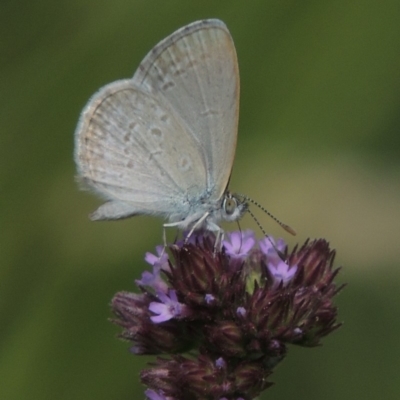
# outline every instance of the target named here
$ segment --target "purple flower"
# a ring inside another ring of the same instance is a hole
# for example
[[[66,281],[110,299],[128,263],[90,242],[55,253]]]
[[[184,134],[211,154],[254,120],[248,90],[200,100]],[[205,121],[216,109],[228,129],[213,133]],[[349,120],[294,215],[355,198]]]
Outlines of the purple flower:
[[[145,260],[146,262],[154,267],[156,267],[156,266],[160,269],[164,270],[169,271],[168,256],[167,252],[165,250],[164,246],[160,245],[156,247],[156,255],[149,252],[148,251],[145,255]]]
[[[145,253],[145,261],[153,267],[153,272],[143,271],[141,279],[135,281],[137,285],[141,287],[145,287],[153,289],[155,293],[161,292],[168,293],[168,286],[166,282],[162,279],[161,275],[161,271],[168,271],[170,270],[168,262],[168,255],[164,247],[160,245],[156,247],[156,255],[149,252]]]
[[[161,391],[158,393],[155,391],[151,389],[147,389],[145,392],[146,397],[147,395],[148,400],[169,400]]]
[[[166,282],[162,278],[160,274],[161,270],[161,266],[156,263],[153,267],[153,272],[144,271],[140,280],[135,280],[136,284],[142,287],[147,287],[152,288],[156,293],[160,292],[167,293],[169,288]],[[146,253],[149,254],[151,253]]]
[[[243,307],[238,307],[236,311],[237,315],[243,318],[246,316],[246,309]]]
[[[169,290],[169,295],[165,294],[167,293],[160,292],[157,294],[158,298],[161,302],[151,302],[149,305],[149,310],[158,315],[149,317],[155,323],[159,323],[167,321],[173,318],[181,318],[186,316],[189,314],[189,310],[187,306],[179,302],[178,301],[176,293],[174,290]]]
[[[266,262],[268,270],[272,276],[274,283],[274,287],[275,287],[282,283],[285,287],[288,283],[294,276],[297,271],[297,265],[289,266],[287,260],[282,260],[282,255],[287,247],[285,243],[281,238],[277,241],[270,237],[266,237],[259,241],[259,245],[260,249],[266,258]],[[281,254],[276,253],[278,249]]]
[[[252,249],[256,242],[254,232],[250,231],[251,230],[247,230],[243,232],[234,232],[228,233],[228,239],[223,241],[223,245],[227,254],[234,258],[246,258],[249,254],[250,250]]]
[[[278,258],[273,261],[267,263],[267,267],[274,280],[274,286],[277,286],[282,283],[284,287],[291,281],[297,271],[297,265],[289,266],[286,262],[281,260]]]
[[[206,294],[205,296],[205,300],[207,304],[211,304],[215,301],[215,297],[211,294]]]
[[[145,272],[137,283],[143,293],[137,294],[122,292],[114,297],[112,305],[116,318],[112,321],[122,327],[120,337],[132,343],[131,351],[135,354],[160,355],[149,367],[141,372],[141,381],[147,386],[146,395],[148,400],[198,400],[202,399],[235,400],[253,399],[270,386],[269,377],[273,370],[287,355],[288,344],[311,347],[319,345],[322,339],[342,325],[336,322],[337,310],[332,299],[344,286],[337,286],[334,281],[338,272],[333,266],[335,252],[329,248],[328,242],[322,239],[308,242],[289,253],[284,241],[264,238],[257,245],[253,232],[245,231],[228,234],[221,251],[215,247],[215,237],[211,232],[193,233],[188,241],[169,246],[167,254],[162,246],[156,247],[156,254],[146,253],[146,261],[153,267],[152,272]]]
[[[216,367],[220,369],[225,369],[227,366],[225,360],[221,357],[219,358],[215,361],[215,363]]]
[[[279,257],[279,256],[276,251],[277,248],[280,252],[285,252],[286,245],[283,239],[278,239],[276,242],[272,237],[268,236],[269,237],[265,237],[259,241],[259,245],[260,249],[264,255],[269,256],[275,256]]]

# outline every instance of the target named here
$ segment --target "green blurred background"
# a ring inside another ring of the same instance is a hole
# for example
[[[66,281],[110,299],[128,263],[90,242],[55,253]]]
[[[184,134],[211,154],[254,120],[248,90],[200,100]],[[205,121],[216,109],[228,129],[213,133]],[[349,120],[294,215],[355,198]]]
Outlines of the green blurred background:
[[[350,283],[337,299],[344,327],[324,341],[324,347],[313,349],[291,348],[287,358],[272,377],[276,384],[261,397],[267,399],[400,399],[400,352],[399,265],[400,248],[397,237],[400,218],[400,4],[399,0],[267,1],[89,1],[4,1],[0,4],[0,219],[0,400],[50,399],[144,399],[137,373],[148,360],[128,353],[128,345],[113,338],[118,329],[108,322],[110,298],[119,290],[132,290],[145,265],[143,255],[162,240],[161,220],[145,217],[110,223],[91,223],[86,216],[101,203],[95,196],[79,191],[74,181],[73,134],[82,106],[99,87],[114,80],[130,77],[146,53],[160,40],[188,22],[209,17],[221,18],[228,26],[236,43],[241,73],[241,106],[239,138],[231,188],[253,197],[299,232],[294,239],[256,210],[261,223],[271,235],[282,236],[292,244],[310,237],[325,237],[338,252],[336,263],[344,267],[338,281]],[[248,216],[244,218],[242,228],[257,228]]]

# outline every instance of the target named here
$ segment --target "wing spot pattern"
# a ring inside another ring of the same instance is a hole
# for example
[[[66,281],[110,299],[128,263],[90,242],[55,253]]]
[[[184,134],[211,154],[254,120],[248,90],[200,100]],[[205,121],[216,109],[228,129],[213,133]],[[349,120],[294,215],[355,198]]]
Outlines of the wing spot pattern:
[[[150,131],[151,135],[159,142],[163,140],[163,134],[161,130],[157,127],[154,127],[150,129]]]
[[[155,161],[156,156],[162,153],[160,150],[158,151],[154,151],[149,153],[149,161],[152,161],[154,159]]]
[[[179,169],[185,172],[189,170],[191,168],[192,164],[191,159],[189,156],[184,155],[179,159],[178,164]]]
[[[177,77],[181,76],[185,74],[185,70],[182,68],[177,67],[173,72],[173,74],[176,78]]]
[[[125,155],[130,156],[132,155],[130,149],[127,147],[123,149],[125,150],[123,151]]]
[[[190,59],[188,56],[188,61],[186,65],[187,69],[195,68],[198,63],[197,60],[193,59]]]
[[[130,121],[128,128],[129,126],[129,130],[134,131],[134,130],[137,125],[138,124],[134,121],[132,121],[131,123]]]
[[[161,88],[163,90],[167,90],[172,88],[175,87],[175,83],[171,81],[169,81],[165,83]]]

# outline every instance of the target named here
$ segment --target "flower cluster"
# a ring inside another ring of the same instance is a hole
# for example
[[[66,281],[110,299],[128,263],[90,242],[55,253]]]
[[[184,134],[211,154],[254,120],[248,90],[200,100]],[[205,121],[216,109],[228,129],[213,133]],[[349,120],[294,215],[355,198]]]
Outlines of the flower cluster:
[[[146,395],[149,400],[251,400],[272,384],[267,379],[273,369],[286,355],[288,344],[312,347],[320,344],[320,339],[341,326],[336,322],[337,310],[331,299],[344,285],[337,287],[333,281],[339,269],[333,269],[334,253],[324,239],[307,242],[289,253],[285,242],[267,237],[258,242],[251,231],[229,233],[218,252],[215,248],[215,237],[209,233],[194,233],[188,241],[174,244],[165,249],[161,246],[157,248],[157,255],[146,253],[146,260],[152,267],[152,272],[144,272],[141,279],[136,282],[143,293],[137,294],[123,292],[116,294],[112,302],[112,310],[117,317],[112,321],[123,328],[120,337],[133,343],[131,350],[134,354],[153,354],[161,356],[141,374],[141,380],[147,386]]]

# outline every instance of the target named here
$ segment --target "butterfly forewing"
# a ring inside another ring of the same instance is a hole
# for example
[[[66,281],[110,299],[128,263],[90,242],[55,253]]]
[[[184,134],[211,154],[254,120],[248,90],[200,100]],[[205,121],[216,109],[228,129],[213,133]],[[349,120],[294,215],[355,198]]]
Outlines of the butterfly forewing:
[[[220,199],[227,186],[233,163],[237,136],[239,97],[239,77],[236,53],[232,38],[224,23],[218,20],[206,20],[193,23],[177,31],[158,44],[143,60],[133,78],[135,84],[161,97],[179,114],[186,124],[186,129],[197,142],[200,149],[207,175],[207,181],[204,193],[213,201]]]

